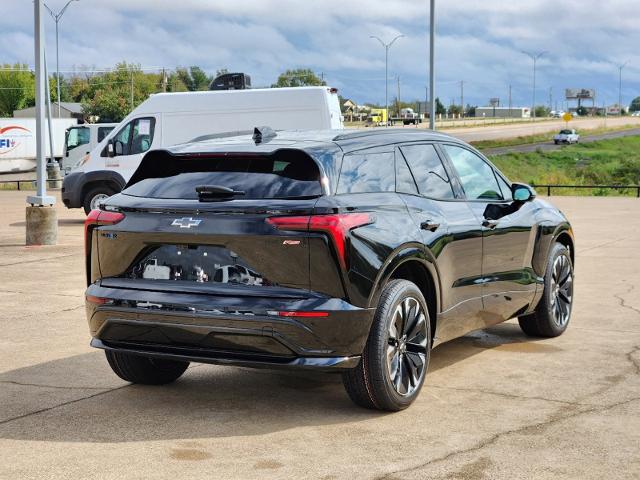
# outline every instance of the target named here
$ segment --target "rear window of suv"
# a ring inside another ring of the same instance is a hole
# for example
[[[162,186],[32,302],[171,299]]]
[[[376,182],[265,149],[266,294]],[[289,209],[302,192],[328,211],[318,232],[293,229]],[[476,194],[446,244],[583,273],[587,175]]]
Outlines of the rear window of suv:
[[[147,158],[135,174],[135,182],[122,192],[128,196],[163,199],[198,199],[196,187],[205,186],[225,187],[245,193],[234,198],[241,199],[278,199],[315,197],[323,194],[319,169],[315,161],[303,152],[291,150],[282,150],[269,155],[244,155],[240,154],[205,157],[189,157]]]

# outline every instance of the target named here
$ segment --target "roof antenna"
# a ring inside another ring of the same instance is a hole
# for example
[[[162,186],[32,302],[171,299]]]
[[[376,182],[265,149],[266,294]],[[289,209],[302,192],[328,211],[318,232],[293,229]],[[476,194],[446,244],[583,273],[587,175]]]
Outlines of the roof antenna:
[[[254,127],[254,132],[252,138],[256,144],[260,144],[264,141],[267,141],[277,136],[276,132],[268,126]]]

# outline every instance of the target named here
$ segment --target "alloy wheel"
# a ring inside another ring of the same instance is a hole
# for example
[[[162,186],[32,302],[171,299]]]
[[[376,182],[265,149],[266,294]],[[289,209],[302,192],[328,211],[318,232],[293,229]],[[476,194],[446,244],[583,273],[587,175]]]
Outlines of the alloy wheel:
[[[571,311],[573,290],[573,275],[571,263],[565,255],[560,255],[554,260],[551,279],[551,304],[554,321],[558,327],[564,327],[569,320]]]
[[[387,361],[387,367],[390,381],[397,393],[403,396],[411,395],[420,385],[425,374],[426,368],[427,338],[427,318],[419,301],[412,297],[406,297],[395,309],[388,330]]]

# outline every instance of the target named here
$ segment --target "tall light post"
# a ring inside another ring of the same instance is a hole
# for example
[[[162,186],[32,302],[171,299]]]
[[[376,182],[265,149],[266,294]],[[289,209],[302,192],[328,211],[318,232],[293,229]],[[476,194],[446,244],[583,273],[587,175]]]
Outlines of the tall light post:
[[[376,36],[370,36],[370,38],[378,40],[385,49],[385,107],[387,118],[385,123],[385,127],[388,126],[389,121],[388,100],[388,60],[389,50],[396,40],[397,40],[405,35],[401,34],[396,36],[392,41],[387,44],[383,40]]]
[[[619,97],[618,106],[620,110],[620,115],[622,115],[622,71],[624,67],[628,64],[628,60],[623,63],[624,64],[618,65],[619,73]]]
[[[60,98],[61,96],[60,77],[59,72],[59,29],[58,24],[67,9],[71,3],[78,0],[68,0],[64,7],[57,13],[55,13],[45,4],[43,4],[53,18],[55,22],[56,44],[56,71],[57,93],[58,114],[58,118],[60,118],[61,114]]]
[[[436,112],[435,97],[435,0],[430,0],[430,36],[429,49],[430,53],[429,68],[429,90],[430,94],[429,117],[429,125],[431,130],[435,130],[435,116]]]
[[[521,53],[523,53],[531,58],[533,62],[533,81],[532,104],[532,108],[531,115],[532,113],[532,118],[534,121],[536,116],[535,113],[535,106],[536,84],[536,70],[537,60],[548,51],[542,51],[537,53],[533,53],[524,51]]]

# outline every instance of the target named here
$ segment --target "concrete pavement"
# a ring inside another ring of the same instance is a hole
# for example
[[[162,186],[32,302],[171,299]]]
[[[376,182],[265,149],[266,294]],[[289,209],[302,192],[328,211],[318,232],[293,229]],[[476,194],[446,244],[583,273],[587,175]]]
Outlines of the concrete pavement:
[[[353,407],[337,376],[195,365],[175,384],[163,387],[130,386],[111,373],[101,352],[90,348],[82,298],[84,287],[82,213],[59,206],[60,231],[58,247],[24,248],[24,192],[8,191],[0,194],[0,479],[45,478],[145,479],[149,478],[332,479],[484,479],[565,479],[638,478],[640,474],[640,236],[640,201],[634,198],[551,198],[573,221],[577,240],[576,304],[569,330],[557,339],[539,340],[525,337],[513,321],[446,343],[434,350],[424,390],[413,406],[400,413],[384,414]]]

